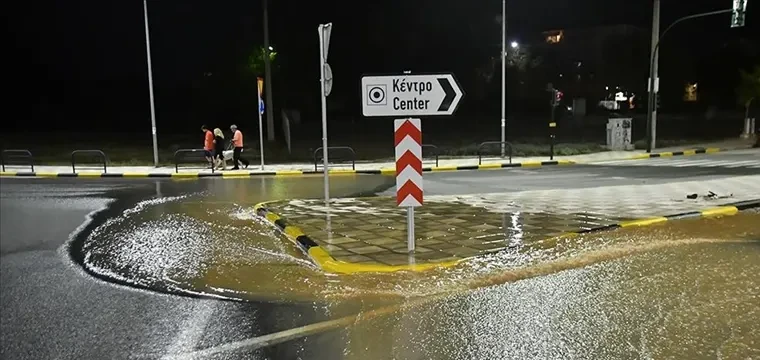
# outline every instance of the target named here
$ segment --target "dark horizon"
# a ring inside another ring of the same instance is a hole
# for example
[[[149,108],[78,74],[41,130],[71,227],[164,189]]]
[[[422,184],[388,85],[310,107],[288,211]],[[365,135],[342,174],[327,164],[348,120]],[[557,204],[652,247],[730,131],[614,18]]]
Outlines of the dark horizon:
[[[270,42],[279,54],[273,79],[275,112],[282,108],[302,109],[306,122],[313,121],[313,110],[319,107],[317,25],[323,22],[334,22],[329,61],[336,78],[329,109],[336,119],[361,116],[358,97],[360,78],[362,73],[435,72],[454,72],[467,93],[471,93],[473,69],[499,52],[501,2],[497,0],[475,6],[461,2],[415,1],[388,1],[380,5],[358,2],[324,2],[317,6],[303,2],[270,0]],[[67,2],[51,0],[31,3],[13,2],[9,27],[12,39],[13,117],[4,123],[9,130],[23,130],[31,121],[44,125],[40,130],[124,131],[149,129],[150,119],[142,1],[134,0],[114,4],[85,0]],[[254,84],[251,76],[240,71],[247,55],[263,43],[261,1],[227,1],[215,4],[206,0],[191,0],[178,4],[166,1],[148,1],[158,126],[163,133],[173,128],[192,129],[211,121],[233,122],[256,117]],[[711,77],[730,84],[740,68],[758,63],[759,28],[750,3],[745,28],[729,29],[729,14],[698,20],[674,29],[663,46],[663,57],[682,51],[694,60],[694,77]],[[632,7],[627,1],[588,1],[554,0],[549,4],[536,2],[508,4],[508,38],[519,40],[547,30],[630,24],[649,32],[651,21],[651,2],[643,1]],[[679,16],[730,7],[730,0],[677,3],[663,1],[661,30]],[[485,89],[490,100],[483,106],[464,100],[458,115],[498,116],[498,87]],[[754,56],[727,59],[721,55],[727,44],[745,41],[755,50]],[[634,61],[647,63],[648,51]],[[728,100],[723,99],[721,107],[728,107]],[[668,82],[667,73],[661,73],[664,82]],[[733,93],[733,88],[721,90],[725,93]]]

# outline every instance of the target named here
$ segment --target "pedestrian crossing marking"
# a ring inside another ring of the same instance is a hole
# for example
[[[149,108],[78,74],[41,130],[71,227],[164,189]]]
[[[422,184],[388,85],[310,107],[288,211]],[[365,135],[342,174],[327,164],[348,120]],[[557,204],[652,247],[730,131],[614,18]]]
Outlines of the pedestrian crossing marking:
[[[655,159],[633,161],[631,160],[620,160],[604,161],[592,163],[592,165],[611,166],[637,166],[674,167],[678,168],[693,167],[716,168],[741,168],[760,169],[760,159],[750,160],[731,160],[707,159],[681,158],[677,159],[671,158]]]

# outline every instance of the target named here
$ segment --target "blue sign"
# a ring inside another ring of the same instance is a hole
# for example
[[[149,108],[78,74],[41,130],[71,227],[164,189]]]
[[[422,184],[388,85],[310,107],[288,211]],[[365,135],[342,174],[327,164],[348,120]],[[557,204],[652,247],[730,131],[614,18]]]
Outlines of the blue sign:
[[[264,114],[265,110],[265,105],[264,101],[260,98],[259,99],[259,112],[260,114]]]

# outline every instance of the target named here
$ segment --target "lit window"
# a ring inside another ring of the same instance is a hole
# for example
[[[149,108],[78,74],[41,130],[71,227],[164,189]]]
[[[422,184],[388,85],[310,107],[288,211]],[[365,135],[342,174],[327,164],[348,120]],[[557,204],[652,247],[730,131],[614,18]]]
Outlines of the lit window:
[[[698,84],[696,83],[687,83],[684,88],[684,96],[683,98],[685,102],[696,102],[698,99]]]
[[[546,42],[551,44],[555,44],[561,42],[563,37],[564,37],[564,33],[563,30],[553,30],[555,31],[550,31],[544,32]]]

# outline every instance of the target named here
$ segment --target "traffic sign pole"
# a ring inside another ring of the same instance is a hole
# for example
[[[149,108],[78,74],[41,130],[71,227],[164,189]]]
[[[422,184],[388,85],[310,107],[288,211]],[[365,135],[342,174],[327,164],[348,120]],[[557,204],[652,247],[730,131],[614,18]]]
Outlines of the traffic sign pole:
[[[411,253],[415,251],[415,240],[414,211],[414,207],[409,206],[411,207],[407,207],[407,244],[408,252]]]
[[[414,207],[422,206],[423,200],[422,169],[422,136],[420,119],[397,119],[394,123],[394,134],[396,169],[396,199],[398,207],[407,207],[407,240],[408,250],[411,254],[415,249],[414,220]]]
[[[329,206],[329,183],[328,158],[327,123],[327,106],[326,99],[327,95],[326,88],[326,64],[330,34],[332,23],[320,24],[318,28],[319,35],[320,55],[320,86],[322,126],[323,173],[325,206]]]
[[[260,164],[261,170],[264,170],[264,148],[263,143],[264,139],[263,134],[263,123],[262,116],[265,110],[264,103],[262,96],[263,79],[259,77],[257,80],[258,104],[259,135],[260,147]]]

